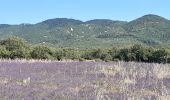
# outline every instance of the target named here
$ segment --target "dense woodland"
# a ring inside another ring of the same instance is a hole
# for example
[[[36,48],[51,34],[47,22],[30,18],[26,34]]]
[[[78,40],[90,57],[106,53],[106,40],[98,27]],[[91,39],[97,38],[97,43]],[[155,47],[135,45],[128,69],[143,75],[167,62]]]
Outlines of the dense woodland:
[[[123,21],[104,19],[96,19],[83,22],[84,21],[74,19],[62,18],[49,19],[35,24],[24,24],[14,25],[0,24],[0,36],[1,34],[0,40],[4,39],[10,36],[17,36],[23,38],[31,44],[44,44],[55,47],[60,48],[84,48],[82,49],[89,48],[93,49],[98,48],[102,48],[100,49],[113,47],[117,48],[118,47],[127,47],[131,46],[135,44],[141,44],[144,46],[161,48],[159,47],[170,47],[170,20],[157,15],[149,14],[128,22],[127,21]]]
[[[168,48],[159,48],[145,47],[141,45],[137,45],[137,44],[128,48],[120,48],[100,49],[81,49],[61,48],[55,48],[49,47],[45,45],[31,45],[22,39],[17,37],[8,37],[10,38],[0,41],[0,58],[3,59],[37,59],[56,60],[60,61],[63,60],[76,60],[83,61],[87,60],[104,61],[127,61],[146,62],[166,63],[170,63],[170,49]]]

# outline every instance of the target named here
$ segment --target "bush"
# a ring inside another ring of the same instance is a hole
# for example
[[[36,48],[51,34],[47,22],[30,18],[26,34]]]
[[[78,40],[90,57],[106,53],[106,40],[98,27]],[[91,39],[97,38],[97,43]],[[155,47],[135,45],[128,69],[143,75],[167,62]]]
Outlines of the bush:
[[[67,59],[83,61],[86,60],[105,61],[117,61],[121,60],[126,61],[148,62],[163,63],[170,63],[170,49],[164,48],[158,49],[150,48],[146,48],[141,45],[135,45],[129,48],[124,48],[120,49],[116,48],[110,49],[95,49],[91,50],[87,49],[83,50],[75,49],[64,49],[62,48],[58,49],[50,48],[46,46],[42,45],[33,47],[30,47],[24,40],[17,37],[10,37],[10,38],[0,41],[0,58],[3,59],[18,59],[16,58],[23,59],[53,59],[58,60]]]
[[[167,63],[168,62],[168,58],[170,54],[169,54],[167,50],[163,49],[160,49],[156,50],[154,53],[153,51],[152,60],[154,62],[163,63]]]
[[[102,60],[108,62],[108,61],[112,61],[112,56],[110,54],[106,53],[104,54],[102,54],[101,57]]]
[[[8,60],[9,56],[9,52],[10,51],[6,50],[5,46],[0,46],[0,58],[2,59],[6,59],[7,58]]]
[[[43,46],[38,46],[34,47],[31,53],[31,57],[34,59],[52,59],[53,57],[52,58],[53,53],[51,49],[49,47]]]
[[[4,47],[9,51],[17,50],[22,48],[26,48],[28,46],[24,40],[18,37],[13,37],[15,36],[9,38],[5,40],[2,40],[0,43],[0,45],[6,46]]]
[[[23,39],[16,37],[11,37],[5,40],[2,40],[0,43],[0,45],[4,47],[6,50],[5,52],[8,52],[8,56],[5,56],[11,59],[20,58],[29,58],[30,54],[29,55],[30,51],[30,48]]]

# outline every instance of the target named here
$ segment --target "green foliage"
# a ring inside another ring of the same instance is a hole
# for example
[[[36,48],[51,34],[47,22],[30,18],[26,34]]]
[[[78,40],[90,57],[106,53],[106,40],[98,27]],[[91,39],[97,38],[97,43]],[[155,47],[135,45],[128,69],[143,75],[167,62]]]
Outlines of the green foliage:
[[[8,52],[8,56],[10,59],[21,58],[28,58],[29,56],[29,47],[28,46],[23,39],[16,37],[11,37],[5,40],[2,40],[0,43],[0,45],[4,46],[5,50],[4,48],[5,51],[3,52]]]
[[[18,49],[10,51],[10,56],[8,56],[12,59],[16,59],[18,58],[21,59],[25,59],[23,58],[27,59],[30,58],[30,53],[29,48],[21,48],[19,49]]]
[[[3,59],[41,59],[60,60],[76,60],[83,61],[87,60],[104,61],[108,62],[109,61],[127,61],[146,62],[165,63],[170,63],[170,49],[168,48],[162,48],[158,49],[145,47],[141,45],[134,45],[130,47],[126,48],[122,48],[104,49],[81,49],[61,48],[51,48],[47,46],[43,45],[33,46],[28,45],[24,40],[17,37],[12,37],[5,40],[0,41],[0,58]]]
[[[170,39],[169,41],[170,35],[170,21],[166,19],[156,15],[145,15],[145,16],[129,22],[121,21],[115,21],[104,19],[100,19],[92,20],[85,22],[80,21],[78,20],[63,18],[50,19],[36,24],[26,25],[28,24],[14,25],[0,25],[0,33],[2,33],[0,39],[3,39],[11,35],[18,36],[25,39],[27,41],[32,44],[44,44],[49,45],[54,47],[75,48],[83,48],[83,49],[87,48],[94,49],[98,48],[103,49],[103,48],[120,47],[128,47],[135,44],[143,44],[143,46],[162,47],[168,47],[170,44],[169,45]]]
[[[152,58],[153,62],[163,63],[167,63],[168,62],[168,58],[170,55],[166,49],[160,49],[156,50],[154,53],[153,51],[153,55]]]
[[[5,46],[0,46],[0,57],[1,59],[5,59],[9,57],[9,52],[10,51],[6,50]]]
[[[89,60],[92,60],[93,58],[92,51],[94,50],[90,51],[92,50],[87,50],[81,55],[81,59],[82,58]]]
[[[104,54],[102,54],[101,57],[102,60],[108,62],[108,61],[112,61],[112,56],[110,54],[106,53]]]
[[[56,60],[60,60],[59,61],[64,59],[64,54],[65,56],[63,49],[57,49],[55,50],[54,51],[53,56]]]
[[[55,27],[64,27],[70,25],[75,25],[84,23],[83,22],[78,20],[63,18],[57,18],[55,19],[51,19],[44,21],[38,24],[45,24],[49,26],[50,28]]]
[[[36,46],[36,48],[35,46],[31,52],[31,57],[34,59],[52,59],[52,54],[53,54],[52,50],[48,47],[44,46]]]
[[[128,48],[123,48],[125,49],[120,49],[120,51],[117,57],[121,60],[126,61],[130,61],[130,57],[128,56],[130,56],[130,52]]]
[[[97,58],[101,58],[103,53],[104,52],[100,49],[96,49],[98,50],[94,50],[92,53],[92,57]]]
[[[145,54],[144,48],[140,45],[134,45],[131,49],[132,55],[133,53],[135,57],[134,57],[137,61],[141,62],[139,61],[143,61],[147,60],[147,58]]]
[[[13,37],[15,36],[11,37],[5,40],[2,40],[0,43],[0,45],[4,45],[6,48],[6,49],[10,51],[22,48],[22,47],[26,47],[25,41],[22,39],[18,37]]]

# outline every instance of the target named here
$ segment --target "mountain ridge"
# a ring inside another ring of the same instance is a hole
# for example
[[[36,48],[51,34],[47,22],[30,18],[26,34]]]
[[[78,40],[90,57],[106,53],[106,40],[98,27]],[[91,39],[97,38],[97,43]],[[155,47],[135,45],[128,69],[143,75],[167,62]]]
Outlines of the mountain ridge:
[[[140,44],[148,46],[158,47],[163,46],[169,46],[170,44],[170,20],[167,19],[157,15],[149,14],[141,17],[128,22],[127,21],[123,21],[106,19],[96,19],[87,21],[83,21],[74,19],[64,18],[58,18],[50,19],[34,24],[24,24],[16,25],[4,24],[0,24],[0,33],[1,37],[0,38],[1,40],[8,37],[12,35],[18,36],[33,44],[44,44],[53,46],[58,47],[81,48],[105,48],[116,47],[129,46],[135,44]]]

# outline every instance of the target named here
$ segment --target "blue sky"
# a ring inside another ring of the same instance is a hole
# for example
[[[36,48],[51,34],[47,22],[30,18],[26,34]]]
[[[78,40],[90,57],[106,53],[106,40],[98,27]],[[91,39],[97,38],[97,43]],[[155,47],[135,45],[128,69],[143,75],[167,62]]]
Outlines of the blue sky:
[[[170,19],[170,10],[169,3],[170,5],[170,0],[0,0],[0,24],[10,24],[31,23],[36,23],[47,19],[56,18],[72,18],[82,20],[84,21],[92,19],[105,19],[120,20],[129,21],[147,14],[154,14],[162,16],[166,18]]]

